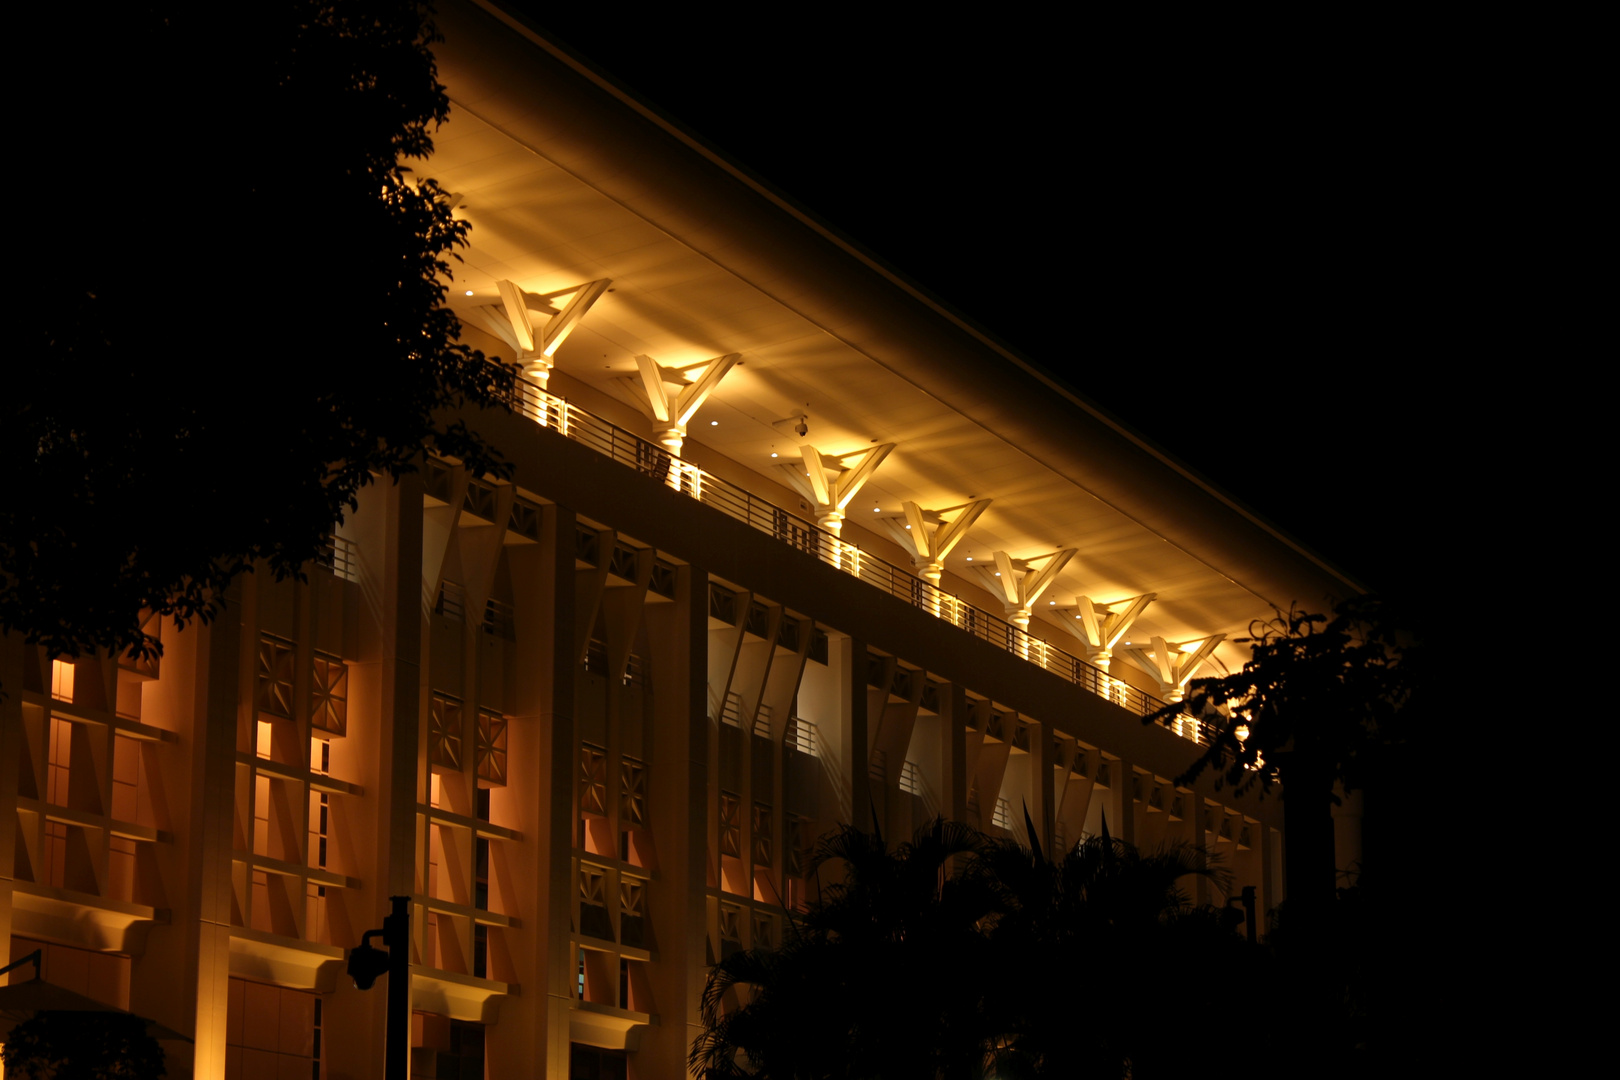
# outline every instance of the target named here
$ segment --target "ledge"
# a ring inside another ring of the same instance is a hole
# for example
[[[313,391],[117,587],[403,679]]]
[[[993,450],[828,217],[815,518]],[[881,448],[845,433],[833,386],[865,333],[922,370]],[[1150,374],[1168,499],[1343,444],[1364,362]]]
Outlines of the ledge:
[[[418,802],[416,806],[416,812],[427,816],[430,821],[437,821],[459,827],[468,829],[482,838],[521,841],[522,837],[519,832],[484,821]]]
[[[230,975],[323,993],[333,992],[344,968],[346,952],[340,947],[309,942],[241,927],[232,927],[230,943]]]
[[[172,843],[173,835],[167,831],[114,819],[107,815],[64,807],[34,799],[19,796],[17,800],[17,810],[44,816],[48,820],[79,827],[105,830],[116,836],[139,841]]]
[[[590,935],[576,933],[573,939],[576,948],[615,954],[627,959],[643,961],[656,961],[658,955],[644,948],[615,942]]]
[[[410,965],[412,1008],[443,1015],[456,1019],[492,1024],[498,1021],[499,1001],[506,996],[520,996],[520,986],[437,969],[414,963]]]
[[[308,783],[313,790],[336,794],[363,795],[361,786],[332,777],[326,774],[309,771],[305,768],[242,752],[236,752],[236,764],[253,766],[257,772],[296,783]]]
[[[658,1023],[657,1015],[635,1012],[602,1004],[577,999],[571,1002],[570,1019],[570,1041],[606,1049],[633,1051],[638,1050],[641,1031]]]
[[[143,955],[147,935],[153,925],[170,922],[169,911],[24,881],[15,881],[13,892],[13,933],[39,937],[93,950],[125,953],[135,956]]]
[[[112,725],[116,731],[130,737],[147,741],[167,742],[174,743],[180,740],[176,732],[115,715]]]
[[[287,877],[305,877],[316,884],[330,887],[354,889],[360,888],[362,883],[357,879],[327,870],[262,856],[235,852],[231,861]]]
[[[521,922],[519,918],[446,900],[430,897],[423,894],[413,894],[413,902],[431,910],[444,912],[455,916],[470,919],[473,923],[517,929],[521,929]]]

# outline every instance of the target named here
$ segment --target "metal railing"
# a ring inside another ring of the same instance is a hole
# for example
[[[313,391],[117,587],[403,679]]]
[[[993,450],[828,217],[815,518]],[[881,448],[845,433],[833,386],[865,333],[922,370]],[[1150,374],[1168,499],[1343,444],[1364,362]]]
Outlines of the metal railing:
[[[334,534],[329,536],[317,555],[317,564],[340,578],[353,582],[359,583],[359,569],[358,546],[351,540]]]
[[[969,633],[1142,717],[1164,708],[1165,703],[1073,655],[883,559],[846,542],[833,533],[668,453],[666,449],[588,412],[520,377],[515,385],[514,409],[529,419],[718,510]],[[1185,714],[1160,725],[1195,743],[1208,744],[1204,724]]]

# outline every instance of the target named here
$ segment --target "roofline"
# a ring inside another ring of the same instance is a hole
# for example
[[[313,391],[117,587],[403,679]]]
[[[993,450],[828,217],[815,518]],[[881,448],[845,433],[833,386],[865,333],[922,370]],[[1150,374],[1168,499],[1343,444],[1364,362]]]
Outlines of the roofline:
[[[1090,418],[1108,433],[1195,489],[1201,496],[1219,505],[1307,564],[1314,572],[1306,575],[1307,579],[1327,575],[1317,585],[1344,586],[1356,592],[1366,591],[1358,582],[1135,431],[1084,398],[911,281],[685,128],[552,38],[521,15],[508,11],[493,0],[445,0],[440,9],[440,26],[457,21],[456,6],[473,6],[589,84],[592,88],[701,159],[704,165],[719,171],[775,211],[784,214],[838,252],[947,323],[955,335],[963,335]],[[1184,531],[1164,528],[1141,513],[1143,499],[1113,497],[1078,479],[1044,455],[1040,459],[1080,488],[1274,605],[1283,606],[1296,599],[1313,600],[1318,597],[1301,596],[1298,586],[1311,587],[1301,580],[1287,597],[1276,592],[1277,581],[1269,588],[1246,573],[1244,581],[1230,575],[1228,567],[1209,563],[1201,553],[1173,535]],[[919,381],[914,374],[883,358],[792,300],[776,294],[774,298],[812,323],[966,417],[982,424],[979,418],[950,403],[936,391],[936,386]],[[611,189],[594,175],[588,177],[554,154],[542,153],[544,157],[682,241],[689,242],[685,236],[671,230],[671,208],[666,205],[664,214],[648,217],[635,196],[644,192]],[[516,64],[506,72],[519,81],[544,81],[544,75],[531,65]],[[713,231],[715,222],[704,218],[701,208],[682,216],[677,208],[673,216],[704,230]],[[713,252],[694,244],[720,266],[757,285],[757,280],[730,261],[716,258]],[[526,139],[487,115],[481,118],[541,154],[535,140]],[[751,240],[746,229],[728,229],[731,249],[747,247]],[[797,264],[800,279],[806,277],[802,264]],[[631,133],[622,129],[613,133],[622,137]],[[478,115],[468,104],[457,105]],[[1296,574],[1284,572],[1283,578],[1297,578]],[[445,43],[453,54],[454,40]],[[475,30],[470,25],[458,29]]]

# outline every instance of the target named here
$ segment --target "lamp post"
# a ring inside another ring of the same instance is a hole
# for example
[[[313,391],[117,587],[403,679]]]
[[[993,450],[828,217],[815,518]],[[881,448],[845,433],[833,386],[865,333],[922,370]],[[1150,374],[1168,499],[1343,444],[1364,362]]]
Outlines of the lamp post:
[[[410,897],[395,896],[390,898],[393,912],[384,918],[382,929],[369,930],[363,935],[361,944],[350,951],[346,968],[358,989],[370,990],[379,975],[388,974],[386,1013],[385,1080],[409,1080],[409,1026],[410,1022],[409,987]],[[370,945],[369,939],[380,935],[387,949],[386,953]]]

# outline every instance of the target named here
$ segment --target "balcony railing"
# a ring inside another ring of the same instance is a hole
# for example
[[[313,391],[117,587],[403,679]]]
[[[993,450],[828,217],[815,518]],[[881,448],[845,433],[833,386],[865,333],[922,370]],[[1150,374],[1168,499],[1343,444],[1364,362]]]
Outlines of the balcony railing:
[[[664,448],[585,411],[525,379],[518,378],[514,406],[524,416],[742,522],[1027,661],[1141,717],[1163,708],[1164,703],[1077,657],[879,557],[842,540],[837,535],[731,483],[669,454]],[[1160,725],[1195,743],[1207,744],[1203,723],[1184,715]]]

